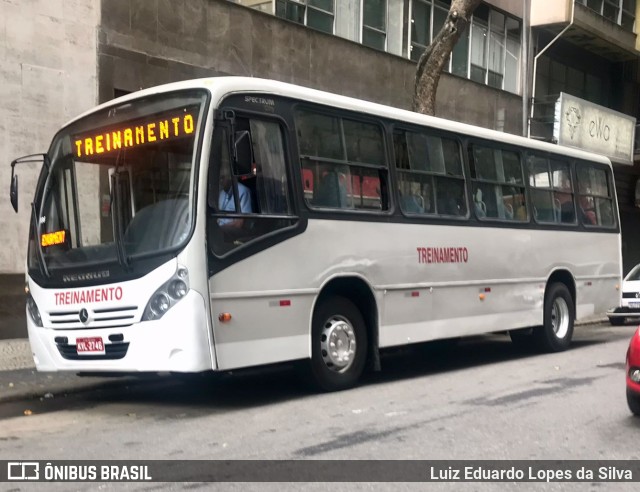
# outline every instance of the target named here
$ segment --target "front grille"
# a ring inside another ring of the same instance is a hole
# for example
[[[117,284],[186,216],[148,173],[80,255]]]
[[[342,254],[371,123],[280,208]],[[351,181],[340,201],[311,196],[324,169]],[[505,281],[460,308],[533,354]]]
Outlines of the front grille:
[[[623,292],[622,297],[625,298],[638,298],[640,301],[640,298],[636,292]]]
[[[115,360],[124,358],[128,350],[129,342],[119,343],[105,344],[105,355],[78,355],[77,352],[76,345],[68,344],[62,344],[58,343],[57,347],[62,357],[69,360]]]
[[[49,321],[52,328],[57,329],[84,329],[129,326],[135,322],[136,315],[138,308],[137,306],[125,306],[127,307],[110,308],[87,310],[89,314],[89,321],[85,324],[80,321],[80,310],[70,310],[49,312]]]

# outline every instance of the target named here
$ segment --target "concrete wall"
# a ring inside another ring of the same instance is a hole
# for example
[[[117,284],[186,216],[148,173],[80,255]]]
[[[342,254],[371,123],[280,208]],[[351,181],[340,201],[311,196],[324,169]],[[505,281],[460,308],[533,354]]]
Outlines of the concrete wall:
[[[3,234],[3,247],[0,251],[0,273],[22,273],[24,269],[31,203],[40,166],[27,164],[17,168],[20,180],[19,214],[15,215],[8,199],[11,160],[22,155],[46,151],[56,130],[73,116],[92,107],[97,102],[96,29],[100,16],[99,0],[0,0],[0,229]]]
[[[524,4],[523,0],[484,0],[487,4],[491,5],[508,13],[521,19],[522,19],[524,10]],[[541,0],[533,0],[533,4],[538,2]]]
[[[545,25],[566,23],[570,21],[572,4],[574,0],[533,0],[531,3],[531,26]]]
[[[329,35],[223,0],[110,0],[103,2],[99,54],[101,100],[111,99],[115,89],[131,91],[161,83],[200,76],[231,74],[271,78],[403,108],[411,107],[415,68],[415,64],[407,59],[378,51],[336,36]],[[437,98],[438,115],[449,118],[516,133],[521,132],[521,98],[516,96],[446,74],[442,78]]]

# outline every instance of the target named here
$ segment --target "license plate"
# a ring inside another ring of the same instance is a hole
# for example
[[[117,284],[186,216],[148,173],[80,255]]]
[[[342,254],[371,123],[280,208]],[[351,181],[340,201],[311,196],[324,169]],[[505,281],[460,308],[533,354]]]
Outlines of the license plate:
[[[76,339],[76,347],[78,355],[105,355],[105,349],[103,341],[101,337],[88,337],[86,338],[80,338]]]
[[[629,308],[640,308],[640,302],[629,302]]]

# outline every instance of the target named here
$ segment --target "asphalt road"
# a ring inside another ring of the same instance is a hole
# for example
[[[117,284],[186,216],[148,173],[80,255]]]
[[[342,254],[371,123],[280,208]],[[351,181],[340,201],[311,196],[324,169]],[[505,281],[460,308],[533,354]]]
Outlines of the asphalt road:
[[[55,398],[0,403],[0,459],[22,460],[99,459],[290,459],[337,460],[360,459],[494,459],[498,460],[573,459],[640,459],[640,421],[628,412],[624,392],[624,355],[635,326],[590,325],[577,328],[573,349],[565,353],[540,355],[517,351],[504,335],[473,338],[446,352],[422,348],[384,353],[383,372],[368,374],[360,387],[342,393],[315,394],[287,367],[212,376],[185,381],[169,377],[150,379],[143,384],[124,384]],[[556,483],[549,486],[526,484],[527,490],[575,490],[594,489],[637,490],[637,484],[578,484]],[[115,490],[116,484],[77,484],[72,485],[74,490]],[[509,484],[468,484],[472,490],[496,490]],[[386,486],[356,483],[339,487],[365,491]],[[257,490],[297,489],[296,485],[252,485]],[[158,490],[182,490],[195,485],[155,484]],[[247,484],[215,484],[218,489],[245,490]],[[419,484],[396,484],[393,489],[422,490]],[[67,490],[69,484],[46,484],[46,490]],[[130,490],[150,490],[152,484],[136,484]],[[310,488],[321,490],[336,488],[329,484],[315,484]],[[202,484],[206,490],[214,484]],[[449,488],[444,483],[435,488]]]

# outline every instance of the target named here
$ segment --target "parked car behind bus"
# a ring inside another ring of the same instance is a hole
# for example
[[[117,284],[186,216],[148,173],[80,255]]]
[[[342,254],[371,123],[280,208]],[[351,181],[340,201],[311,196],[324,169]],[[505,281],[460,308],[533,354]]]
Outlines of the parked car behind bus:
[[[633,318],[640,321],[640,263],[630,271],[624,279],[622,285],[622,292],[621,305],[607,312],[608,317],[611,325],[618,326],[623,325],[627,318]]]

